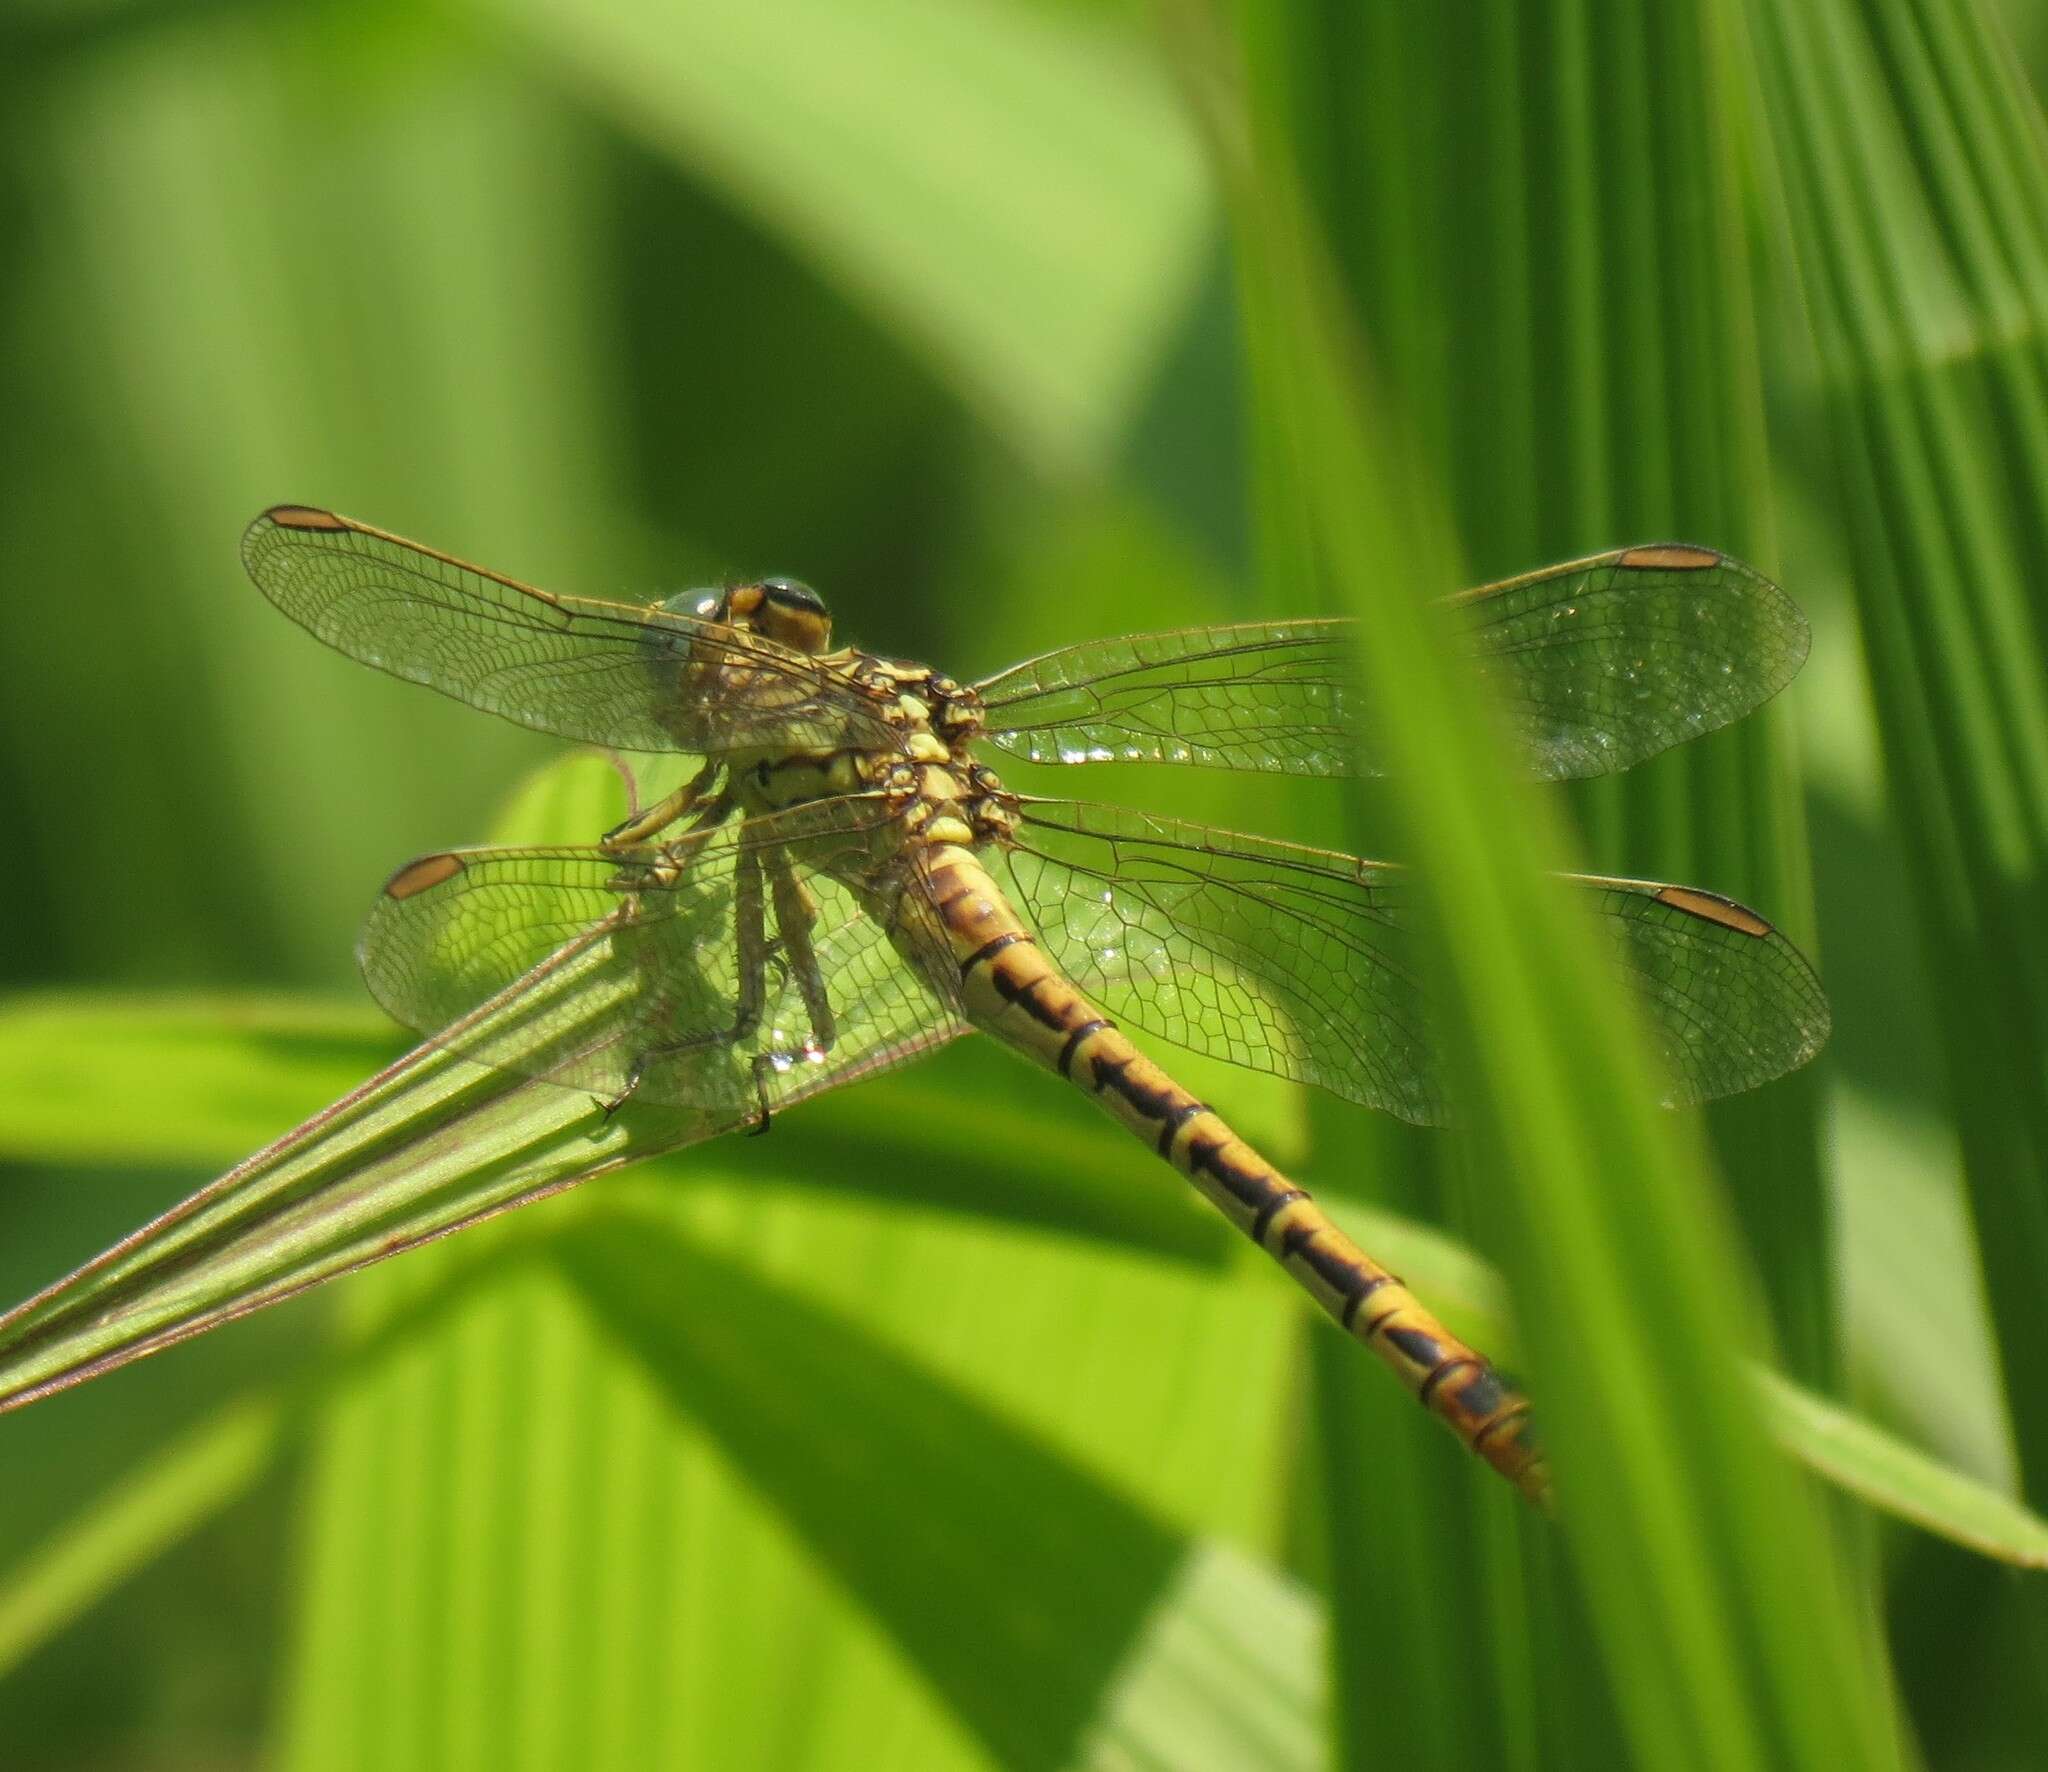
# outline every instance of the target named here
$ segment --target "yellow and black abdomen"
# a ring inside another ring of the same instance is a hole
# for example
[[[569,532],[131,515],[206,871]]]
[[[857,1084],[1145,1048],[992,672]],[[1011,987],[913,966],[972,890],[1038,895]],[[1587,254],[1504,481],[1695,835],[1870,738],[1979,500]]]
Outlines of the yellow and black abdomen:
[[[968,1020],[1003,1043],[1074,1083],[1192,1181],[1236,1226],[1288,1270],[1342,1327],[1374,1350],[1467,1445],[1538,1502],[1548,1500],[1547,1470],[1527,1426],[1528,1405],[1476,1351],[1454,1336],[1388,1271],[1360,1250],[1306,1193],[1233,1132],[1221,1118],[1141,1052],[1049,959],[973,851],[939,843],[918,858],[945,955],[926,962],[957,967],[959,999]]]

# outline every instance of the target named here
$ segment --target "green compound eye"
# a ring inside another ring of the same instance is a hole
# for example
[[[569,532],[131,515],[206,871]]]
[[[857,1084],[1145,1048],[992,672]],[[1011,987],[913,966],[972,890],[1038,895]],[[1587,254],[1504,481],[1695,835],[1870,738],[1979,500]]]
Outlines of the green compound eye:
[[[661,600],[656,607],[664,613],[708,621],[723,621],[728,617],[726,592],[699,586],[680,591]]]
[[[822,597],[811,587],[793,578],[776,577],[760,580],[760,587],[766,599],[786,610],[820,616],[828,615],[829,611]]]

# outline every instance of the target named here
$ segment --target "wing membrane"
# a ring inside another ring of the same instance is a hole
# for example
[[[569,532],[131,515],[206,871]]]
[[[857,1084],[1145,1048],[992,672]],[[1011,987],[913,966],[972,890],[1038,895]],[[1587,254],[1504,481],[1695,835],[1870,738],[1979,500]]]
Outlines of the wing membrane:
[[[633,1083],[635,1096],[722,1112],[732,1125],[820,1090],[846,1077],[899,1063],[964,1031],[951,1003],[924,981],[932,969],[910,966],[832,868],[836,856],[858,854],[884,814],[872,803],[849,798],[619,855],[583,848],[480,848],[421,858],[395,874],[364,927],[358,955],[370,991],[392,1016],[478,1063],[525,1072],[609,1098]],[[816,912],[808,932],[834,1025],[821,1051],[795,958],[769,915],[760,1013],[753,1027],[734,1034],[742,973],[738,870],[782,858],[797,872]],[[686,847],[680,871],[668,864]]]
[[[1777,693],[1803,664],[1809,639],[1804,617],[1776,586],[1739,562],[1709,550],[1674,544],[1628,549],[1556,566],[1454,597],[1476,665],[1506,703],[1532,773],[1547,780],[1610,774],[1737,719]],[[1003,672],[981,684],[991,742],[1036,762],[1153,761],[1319,776],[1384,773],[1388,751],[1383,725],[1350,663],[1358,624],[1332,619],[1206,627],[1080,643]]]
[[[1183,1047],[1324,1088],[1418,1124],[1445,1121],[1444,1066],[1425,1011],[1414,892],[1403,868],[1097,805],[1025,800],[1015,847],[997,859],[998,877],[1034,925],[1046,950],[1111,1016]],[[1828,1005],[1804,956],[1757,915],[1714,894],[1651,883],[1579,875],[1620,970],[1635,983],[1675,1106],[1748,1090],[1807,1061],[1828,1034]]]
[[[250,577],[285,614],[352,658],[526,726],[621,750],[716,752],[751,745],[897,744],[869,701],[813,660],[758,637],[655,606],[638,607],[547,593],[333,513],[282,505],[258,517],[243,537],[243,560]]]

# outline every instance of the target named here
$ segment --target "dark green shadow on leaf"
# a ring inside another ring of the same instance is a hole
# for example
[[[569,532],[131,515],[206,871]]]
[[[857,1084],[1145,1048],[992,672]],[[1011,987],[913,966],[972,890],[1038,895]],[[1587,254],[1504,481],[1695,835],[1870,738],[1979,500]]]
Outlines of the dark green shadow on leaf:
[[[598,1321],[641,1361],[664,1395],[707,1430],[817,1557],[858,1598],[1001,1765],[1025,1770],[1070,1764],[1190,1547],[1158,1521],[964,1393],[886,1349],[848,1321],[747,1273],[651,1220],[593,1223],[564,1238],[556,1257]]]

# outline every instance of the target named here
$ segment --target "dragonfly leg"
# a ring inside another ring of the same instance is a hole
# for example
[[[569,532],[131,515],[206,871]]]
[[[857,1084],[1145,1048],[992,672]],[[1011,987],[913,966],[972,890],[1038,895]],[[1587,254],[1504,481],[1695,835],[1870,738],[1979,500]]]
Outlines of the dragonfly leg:
[[[608,1120],[640,1089],[651,1065],[720,1046],[737,1047],[749,1040],[759,1025],[764,1001],[764,980],[768,951],[764,922],[764,903],[761,861],[757,852],[743,848],[736,857],[733,896],[735,934],[737,943],[738,977],[732,1025],[645,1047],[635,1055],[622,1088],[611,1099],[599,1103],[600,1110]],[[761,1088],[756,1060],[757,1089]]]
[[[769,1131],[772,1121],[772,1108],[768,1093],[768,1080],[775,1068],[772,1054],[757,1054],[752,1066],[760,1116],[746,1136],[753,1137],[764,1135]]]
[[[798,877],[786,850],[778,848],[767,856],[768,878],[778,937],[766,946],[764,958],[778,964],[785,982],[793,979],[804,1002],[815,1050],[821,1054],[831,1048],[837,1033],[827,990],[810,936],[819,914],[816,900]],[[752,1064],[761,1116],[748,1135],[757,1136],[768,1132],[773,1117],[767,1083],[778,1067],[774,1053],[757,1054]]]
[[[837,1033],[829,996],[810,936],[819,916],[817,902],[796,873],[786,850],[778,848],[769,857],[769,881],[778,935],[775,946],[788,965],[805,1005],[813,1040],[820,1050],[830,1050]]]
[[[715,760],[708,763],[688,782],[649,808],[632,812],[629,817],[602,835],[599,846],[610,851],[638,844],[695,810],[706,797],[721,765]]]
[[[636,1059],[620,1089],[608,1097],[591,1097],[602,1121],[608,1122],[623,1108],[639,1089],[649,1054],[643,1053]]]

